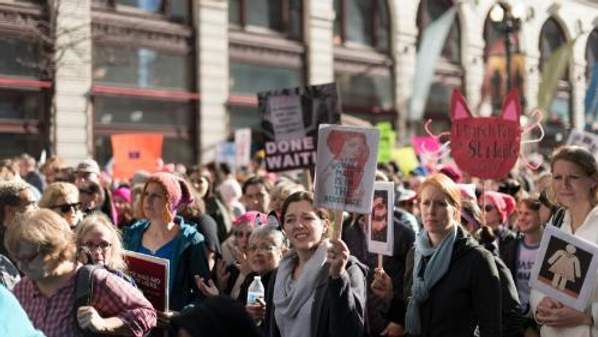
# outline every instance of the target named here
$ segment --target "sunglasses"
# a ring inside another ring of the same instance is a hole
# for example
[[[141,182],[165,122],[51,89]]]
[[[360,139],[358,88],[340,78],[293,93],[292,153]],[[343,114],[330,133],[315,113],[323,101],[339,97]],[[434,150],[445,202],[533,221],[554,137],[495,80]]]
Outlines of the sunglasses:
[[[71,203],[69,204],[57,205],[51,208],[57,210],[58,210],[63,214],[65,214],[71,211],[78,211],[80,207],[80,203]]]

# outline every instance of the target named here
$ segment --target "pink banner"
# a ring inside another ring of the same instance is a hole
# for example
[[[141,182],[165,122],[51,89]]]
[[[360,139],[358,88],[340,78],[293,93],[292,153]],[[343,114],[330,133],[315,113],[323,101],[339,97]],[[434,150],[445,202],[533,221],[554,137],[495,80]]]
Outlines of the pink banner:
[[[417,155],[420,155],[421,153],[437,151],[440,147],[440,144],[436,138],[429,136],[413,136],[412,139],[412,145]]]

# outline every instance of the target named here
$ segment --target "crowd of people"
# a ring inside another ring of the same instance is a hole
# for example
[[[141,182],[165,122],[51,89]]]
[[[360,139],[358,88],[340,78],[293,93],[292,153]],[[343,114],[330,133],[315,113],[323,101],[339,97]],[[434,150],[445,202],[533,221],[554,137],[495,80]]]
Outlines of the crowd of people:
[[[379,163],[375,180],[395,182],[395,202],[392,211],[393,254],[382,258],[368,250],[368,214],[337,213],[315,207],[313,192],[301,175],[267,173],[259,164],[234,172],[225,164],[213,163],[196,167],[168,164],[153,172],[140,171],[128,180],[115,179],[90,158],[71,167],[57,156],[40,163],[27,154],[0,161],[0,312],[0,336],[38,336],[59,337],[101,335],[144,336],[242,336],[287,337],[442,336],[469,337],[598,336],[598,282],[593,284],[589,306],[580,312],[530,286],[530,278],[545,226],[557,226],[563,231],[598,245],[598,161],[582,147],[568,146],[557,149],[546,164],[538,168],[520,167],[500,181],[482,181],[468,176],[454,165],[422,166],[404,176],[395,164]],[[127,250],[169,260],[169,309],[158,312],[140,290],[127,265],[123,251]],[[248,302],[253,280],[260,279],[264,286],[264,300]],[[330,234],[334,223],[343,223],[340,236]]]

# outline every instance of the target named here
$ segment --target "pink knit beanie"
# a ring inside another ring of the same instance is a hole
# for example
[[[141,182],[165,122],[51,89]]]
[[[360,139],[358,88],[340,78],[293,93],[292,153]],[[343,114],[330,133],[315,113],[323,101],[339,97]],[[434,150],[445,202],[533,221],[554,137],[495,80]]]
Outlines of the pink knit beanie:
[[[149,183],[153,182],[162,186],[165,191],[170,210],[175,211],[182,205],[187,205],[193,202],[193,197],[191,193],[189,185],[182,179],[170,173],[164,172],[159,172],[151,175],[146,182],[146,188]]]
[[[501,216],[501,221],[503,224],[506,223],[508,216],[515,210],[516,204],[515,200],[512,196],[503,193],[490,191],[486,191],[483,196],[486,200],[491,202],[495,207]],[[479,202],[483,202],[483,198],[482,200]]]

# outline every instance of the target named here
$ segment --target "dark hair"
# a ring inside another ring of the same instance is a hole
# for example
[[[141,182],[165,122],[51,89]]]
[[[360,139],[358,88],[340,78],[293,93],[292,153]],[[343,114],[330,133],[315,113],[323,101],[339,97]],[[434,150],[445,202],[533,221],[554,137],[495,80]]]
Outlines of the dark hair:
[[[296,202],[305,201],[313,205],[314,203],[314,197],[312,192],[304,191],[297,191],[289,196],[284,202],[281,209],[281,215],[280,219],[282,226],[280,227],[284,227],[284,221],[289,205]],[[315,212],[318,217],[323,220],[330,220],[330,214],[327,209],[321,208],[315,208]]]
[[[525,205],[528,209],[535,211],[539,211],[542,204],[538,199],[534,198],[525,198],[521,200],[520,199],[520,203]]]
[[[271,184],[263,177],[259,176],[252,176],[247,179],[244,182],[242,186],[242,193],[245,194],[247,190],[250,185],[263,185],[267,193],[271,193],[270,192],[272,188]]]

